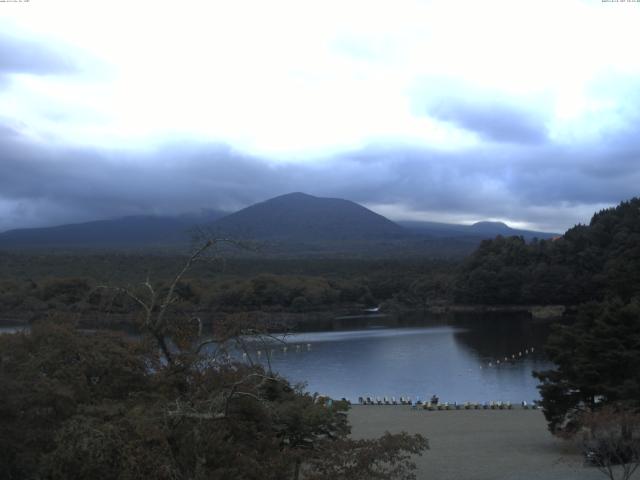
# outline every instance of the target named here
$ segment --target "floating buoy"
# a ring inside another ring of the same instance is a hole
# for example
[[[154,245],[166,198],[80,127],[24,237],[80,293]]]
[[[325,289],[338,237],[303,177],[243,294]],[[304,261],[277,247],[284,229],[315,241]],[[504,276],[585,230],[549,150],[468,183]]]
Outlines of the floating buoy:
[[[257,355],[260,356],[261,356],[262,352],[259,350],[257,350]]]
[[[534,351],[534,347],[531,347],[530,351],[531,350],[532,353]]]
[[[282,350],[284,354],[285,353],[287,352],[287,348],[285,345]]]
[[[497,360],[496,363],[498,366],[500,364],[500,360]]]

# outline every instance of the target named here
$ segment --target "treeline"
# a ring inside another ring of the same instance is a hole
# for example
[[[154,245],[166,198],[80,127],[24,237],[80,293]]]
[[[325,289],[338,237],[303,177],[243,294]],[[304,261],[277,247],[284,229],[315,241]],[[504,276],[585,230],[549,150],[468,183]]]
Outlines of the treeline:
[[[404,274],[410,276],[434,270],[441,271],[454,271],[460,260],[446,257],[434,257],[426,255],[409,259],[399,257],[373,258],[359,258],[350,256],[279,258],[267,257],[258,252],[234,251],[235,255],[225,253],[193,265],[188,276],[207,280],[212,279],[236,277],[248,277],[266,273],[278,275],[296,275],[319,276],[333,279],[381,276],[387,275],[396,276]],[[44,253],[10,252],[0,250],[0,279],[25,280],[29,279],[83,277],[90,278],[100,282],[139,282],[148,275],[155,280],[166,280],[173,277],[191,251],[158,253],[152,251],[140,253],[112,251],[106,252],[56,252]]]
[[[444,301],[450,291],[445,287],[453,282],[456,264],[434,261],[411,265],[386,261],[376,265],[353,263],[348,269],[343,262],[337,262],[341,270],[320,272],[320,275],[281,273],[240,274],[236,264],[234,274],[226,270],[211,275],[193,276],[183,279],[177,286],[177,310],[185,312],[244,312],[249,311],[301,313],[375,306],[387,302],[420,308],[433,301]],[[139,271],[135,282],[118,279],[103,281],[99,278],[84,276],[28,278],[15,278],[0,280],[0,305],[2,316],[7,317],[34,319],[56,312],[84,314],[108,312],[118,314],[138,312],[136,302],[121,290],[125,288],[133,293],[145,294],[142,283],[146,278],[144,271]],[[158,291],[165,289],[172,279],[168,276],[149,276],[151,284]],[[279,272],[287,272],[285,266],[278,262]],[[204,265],[199,268],[216,269],[211,265]]]
[[[578,225],[568,230],[565,235],[554,240],[537,240],[527,243],[520,237],[500,237],[482,242],[478,249],[464,262],[455,285],[454,298],[457,303],[480,304],[555,304],[576,305],[587,301],[615,297],[627,301],[640,293],[640,198],[634,198],[613,208],[602,210],[594,215],[589,225]]]

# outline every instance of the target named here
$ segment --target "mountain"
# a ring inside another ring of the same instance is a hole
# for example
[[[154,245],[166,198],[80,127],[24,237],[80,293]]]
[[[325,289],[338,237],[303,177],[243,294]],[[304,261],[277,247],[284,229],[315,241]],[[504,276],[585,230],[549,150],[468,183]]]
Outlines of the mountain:
[[[421,235],[439,238],[444,238],[471,237],[479,239],[493,238],[499,235],[504,236],[521,236],[528,240],[535,238],[544,239],[550,239],[559,235],[554,233],[514,229],[502,222],[492,222],[488,221],[478,222],[471,225],[452,224],[433,222],[409,221],[401,221],[397,223],[413,233]]]
[[[331,241],[396,239],[408,236],[406,230],[388,219],[354,202],[342,199],[316,197],[302,193],[289,193],[248,207],[220,219],[211,225],[214,231],[253,239],[304,242]]]
[[[473,252],[482,239],[498,236],[522,236],[528,240],[534,237],[549,238],[555,234],[517,230],[499,222],[480,222],[473,225],[461,225],[431,222],[394,222],[352,201],[335,198],[321,198],[302,193],[290,193],[255,204],[231,214],[213,211],[190,215],[172,216],[136,216],[43,228],[20,229],[0,233],[0,249],[145,249],[151,247],[174,247],[188,244],[193,226],[201,226],[214,235],[221,235],[267,242],[270,247],[263,251],[275,254],[302,256],[306,255],[334,253],[354,255],[405,255],[460,256]]]
[[[163,216],[131,216],[113,219],[49,227],[11,230],[0,234],[0,248],[115,248],[138,247],[178,244],[187,242],[190,238],[189,230],[199,224],[208,223],[222,216],[222,212],[208,211],[199,215]]]

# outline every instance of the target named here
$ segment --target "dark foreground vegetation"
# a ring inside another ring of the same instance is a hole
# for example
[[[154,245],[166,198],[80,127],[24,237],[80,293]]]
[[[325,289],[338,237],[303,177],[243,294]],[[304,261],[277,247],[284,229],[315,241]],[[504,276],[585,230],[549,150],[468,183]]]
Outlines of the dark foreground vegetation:
[[[206,478],[225,479],[415,479],[411,455],[420,454],[428,447],[422,435],[386,434],[375,440],[350,440],[346,415],[347,403],[307,394],[301,386],[293,386],[273,372],[247,362],[235,362],[232,355],[242,351],[246,336],[262,336],[261,326],[250,321],[212,324],[212,336],[202,337],[202,320],[175,309],[180,281],[190,265],[213,243],[209,242],[190,257],[184,267],[164,289],[157,290],[147,281],[142,292],[119,287],[119,291],[138,306],[140,338],[134,339],[110,332],[81,333],[65,320],[34,323],[31,332],[0,336],[0,478],[9,479],[202,479]],[[210,343],[216,345],[214,354],[201,355],[202,348]]]
[[[542,382],[540,389],[543,399],[543,405],[550,428],[554,433],[573,434],[581,429],[583,413],[595,410],[607,404],[614,404],[624,409],[640,410],[640,311],[640,301],[636,299],[628,303],[613,299],[602,303],[591,302],[580,307],[576,322],[571,325],[558,326],[548,341],[547,352],[550,358],[557,366],[555,370],[535,373]]]
[[[29,334],[2,335],[0,342],[0,479],[200,479],[298,479],[328,479],[413,478],[409,455],[420,453],[426,448],[426,441],[421,436],[385,435],[378,440],[354,441],[347,439],[346,404],[315,397],[270,372],[218,358],[205,358],[185,352],[174,355],[169,363],[149,337],[138,343],[110,332],[81,333],[65,322],[36,324]]]

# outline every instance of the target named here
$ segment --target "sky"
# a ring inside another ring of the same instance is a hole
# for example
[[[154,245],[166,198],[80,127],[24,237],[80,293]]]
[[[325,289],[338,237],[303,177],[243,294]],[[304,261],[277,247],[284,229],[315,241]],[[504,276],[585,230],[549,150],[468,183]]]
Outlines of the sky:
[[[600,0],[369,1],[158,1],[25,0],[0,2],[0,231],[139,214],[176,214],[207,209],[231,211],[292,191],[353,200],[395,220],[421,220],[464,223],[486,220],[503,221],[514,227],[560,232],[578,223],[587,223],[594,212],[640,194],[640,2],[608,2]]]

